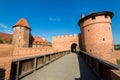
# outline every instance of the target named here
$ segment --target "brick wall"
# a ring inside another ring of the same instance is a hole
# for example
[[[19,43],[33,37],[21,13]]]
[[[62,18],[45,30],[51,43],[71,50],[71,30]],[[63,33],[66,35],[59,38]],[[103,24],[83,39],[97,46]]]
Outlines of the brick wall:
[[[0,44],[0,67],[2,71],[1,73],[0,71],[0,74],[3,74],[3,75],[0,76],[4,76],[4,71],[5,69],[5,77],[4,78],[6,79],[4,80],[9,80],[10,72],[12,59],[12,50],[13,46],[8,44]],[[0,80],[2,80],[2,78],[0,78]]]
[[[20,56],[30,55],[41,54],[45,53],[44,54],[46,53],[50,53],[54,52],[53,48],[48,46],[43,46],[45,47],[35,48],[22,48],[16,49],[14,50],[14,54],[12,55],[17,56],[15,55]]]
[[[114,47],[112,34],[111,23],[111,18],[110,16],[104,17],[107,15],[98,15],[100,16],[95,16],[95,17],[93,20],[92,17],[89,18],[85,20],[85,21],[80,24],[81,31],[81,35],[80,35],[82,40],[79,41],[82,41],[82,44],[81,44],[84,50],[85,51],[89,53],[94,54],[94,55],[106,60],[111,61],[112,55],[114,52]]]
[[[55,50],[59,51],[70,50],[71,49],[71,45],[74,43],[77,43],[75,44],[79,45],[79,40],[78,35],[74,34],[76,35],[67,35],[61,36],[55,37],[57,36],[52,37],[52,46],[53,46]],[[79,47],[79,46],[78,45],[78,47]]]
[[[12,50],[13,46],[8,44],[0,44],[0,57],[5,57],[12,56]]]
[[[13,36],[13,42],[12,42],[15,48],[24,47],[28,47],[29,45],[29,44],[30,30],[28,28],[24,27],[17,26],[13,28],[13,33],[14,31]]]

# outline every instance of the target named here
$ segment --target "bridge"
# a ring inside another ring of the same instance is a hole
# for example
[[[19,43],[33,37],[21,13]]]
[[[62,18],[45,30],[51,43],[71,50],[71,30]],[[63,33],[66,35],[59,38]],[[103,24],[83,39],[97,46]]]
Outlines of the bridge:
[[[111,58],[115,56],[115,59],[113,60],[119,59],[119,55],[111,55],[114,54],[114,50],[111,26],[111,20],[114,14],[111,12],[107,11],[103,11],[103,12],[92,13],[86,16],[82,15],[81,19],[79,20],[78,24],[80,27],[81,33],[78,35],[69,35],[71,36],[66,35],[57,37],[53,37],[52,41],[52,45],[44,39],[30,35],[31,33],[31,29],[29,25],[28,24],[26,19],[22,18],[13,26],[14,30],[13,34],[12,45],[1,45],[0,50],[0,80],[120,80],[120,66],[111,63],[104,60],[112,60]],[[81,50],[77,52],[76,49],[81,49]],[[68,49],[71,49],[71,52],[69,51]],[[75,52],[77,53],[70,53]],[[83,52],[86,51],[88,52]]]
[[[100,59],[83,51],[79,51],[78,53],[72,53],[68,50],[69,51],[65,51],[52,53],[41,55],[34,56],[26,58],[14,59],[12,63],[11,77],[9,78],[12,80],[120,80],[120,66],[116,65],[106,61]]]

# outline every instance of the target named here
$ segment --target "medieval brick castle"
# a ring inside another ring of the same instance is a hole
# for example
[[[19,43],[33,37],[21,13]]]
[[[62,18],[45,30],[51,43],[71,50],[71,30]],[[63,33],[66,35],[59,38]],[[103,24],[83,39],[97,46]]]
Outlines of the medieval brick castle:
[[[23,18],[18,21],[13,27],[13,42],[14,52],[13,54],[17,55],[17,54],[21,55],[25,54],[42,53],[52,52],[59,51],[70,50],[73,43],[76,44],[77,48],[76,46],[77,49],[81,48],[80,49],[94,55],[102,58],[108,60],[112,59],[112,54],[114,54],[114,46],[112,34],[111,24],[111,20],[114,14],[112,12],[104,11],[105,12],[92,13],[86,16],[84,15],[82,15],[80,21],[79,19],[78,25],[80,26],[81,32],[79,35],[75,34],[76,35],[71,35],[55,36],[52,39],[52,45],[49,44],[43,40],[43,44],[47,44],[47,45],[40,47],[41,43],[40,45],[39,42],[35,41],[37,39],[30,34],[31,29],[26,20],[26,19]]]
[[[60,51],[69,50],[72,43],[76,43],[78,46],[78,35],[67,35],[59,37],[53,37],[52,44],[52,45],[48,43],[45,39],[33,36],[32,36],[30,32],[31,30],[30,26],[29,26],[27,21],[25,20],[27,19],[21,18],[13,27],[13,40],[12,42],[14,50],[13,51],[13,55],[20,55],[29,54],[45,53],[57,51]]]
[[[111,20],[114,14],[111,12],[106,11],[102,12],[92,13],[86,16],[84,15],[82,15],[80,20],[79,20],[78,24],[80,27],[81,32],[78,36],[77,34],[72,35],[54,36],[53,36],[52,40],[52,44],[48,43],[48,41],[43,38],[37,37],[31,35],[31,29],[26,19],[25,18],[21,18],[13,27],[13,38],[12,42],[13,46],[13,55],[30,55],[40,53],[45,53],[59,51],[70,50],[73,43],[77,45],[76,49],[80,49],[94,55],[107,60],[111,59],[112,55],[113,53],[114,55],[114,46],[112,34],[111,24]]]
[[[74,44],[76,45],[75,48],[78,49],[88,52],[90,54],[103,59],[111,62],[116,63],[116,58],[117,60],[120,56],[115,56],[113,39],[112,34],[111,24],[111,20],[114,14],[111,12],[105,11],[103,12],[92,13],[86,16],[84,15],[82,15],[80,20],[79,20],[78,24],[80,27],[81,32],[78,36],[77,34],[73,35],[72,35],[54,36],[52,39],[52,44],[49,44],[44,38],[36,37],[31,35],[31,29],[26,19],[22,18],[13,26],[13,34],[12,45],[7,46],[4,46],[3,43],[1,48],[6,48],[5,49],[7,52],[3,55],[0,50],[0,55],[1,59],[3,58],[3,59],[10,57],[10,60],[6,61],[3,60],[0,64],[5,64],[5,65],[10,67],[11,63],[10,63],[13,58],[20,58],[42,54],[46,54],[59,51],[71,50],[72,49],[72,45]],[[10,73],[9,67],[6,72],[9,73]],[[10,55],[7,54],[12,54]],[[10,50],[9,47],[10,46]],[[4,49],[0,49],[2,50]],[[8,50],[9,49],[9,52]],[[4,56],[4,58],[3,57]]]

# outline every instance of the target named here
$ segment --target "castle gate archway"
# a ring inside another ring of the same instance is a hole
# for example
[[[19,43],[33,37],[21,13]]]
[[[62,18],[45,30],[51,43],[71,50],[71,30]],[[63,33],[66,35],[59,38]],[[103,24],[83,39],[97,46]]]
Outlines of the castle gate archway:
[[[77,48],[77,44],[76,43],[72,43],[71,46],[71,52],[76,52]]]

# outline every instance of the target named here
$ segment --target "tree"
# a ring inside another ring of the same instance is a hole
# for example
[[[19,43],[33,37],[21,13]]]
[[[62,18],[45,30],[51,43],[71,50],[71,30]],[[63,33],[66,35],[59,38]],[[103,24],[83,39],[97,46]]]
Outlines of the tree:
[[[0,37],[0,44],[4,43],[3,42],[3,41]]]
[[[49,44],[53,44],[49,41],[48,42]]]

